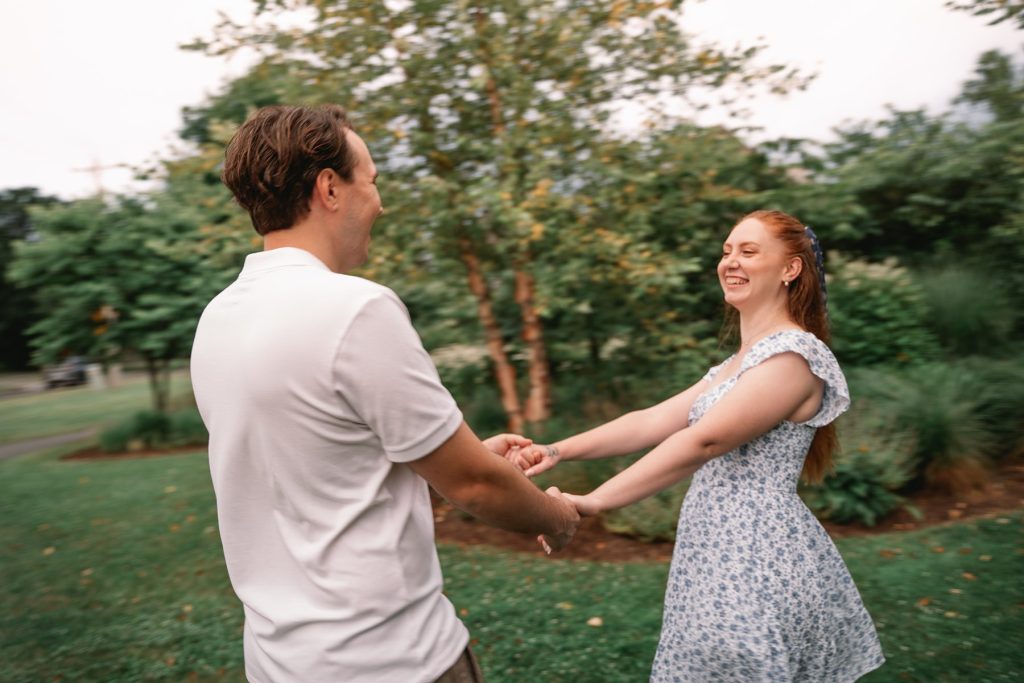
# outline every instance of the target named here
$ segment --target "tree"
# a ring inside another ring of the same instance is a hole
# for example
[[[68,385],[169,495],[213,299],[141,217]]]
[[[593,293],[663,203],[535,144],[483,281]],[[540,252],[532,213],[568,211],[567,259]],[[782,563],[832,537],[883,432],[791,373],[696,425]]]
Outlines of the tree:
[[[32,236],[31,207],[52,205],[58,201],[55,197],[43,195],[36,188],[24,187],[0,190],[0,367],[11,370],[28,368],[29,362],[29,348],[26,330],[34,321],[36,316],[30,292],[17,286],[8,276],[9,265],[13,257],[14,245]]]
[[[445,275],[459,268],[472,299],[512,430],[547,418],[551,399],[546,312],[537,294],[552,237],[572,228],[573,212],[547,208],[590,202],[578,177],[580,167],[598,157],[601,145],[613,138],[613,111],[625,101],[649,106],[636,124],[664,127],[680,120],[680,102],[731,83],[739,87],[763,82],[780,91],[798,83],[795,75],[778,66],[755,68],[758,47],[730,52],[699,44],[681,28],[680,2],[486,1],[473,4],[422,0],[407,3],[299,1],[257,2],[259,22],[244,27],[222,22],[212,41],[198,41],[193,47],[218,55],[246,46],[259,46],[269,64],[287,64],[295,83],[304,83],[305,102],[338,101],[359,115],[358,131],[367,139],[382,171],[389,237],[402,247],[407,268],[424,265]],[[510,335],[518,330],[527,371],[526,398],[521,400]],[[296,12],[309,22],[300,30],[277,23]]]
[[[971,12],[972,14],[991,18],[990,25],[998,24],[1011,19],[1016,23],[1018,28],[1024,28],[1024,3],[1019,0],[947,0],[946,7],[954,10]]]
[[[1024,114],[1024,80],[1014,65],[1011,57],[997,50],[986,51],[980,58],[975,70],[976,77],[964,84],[962,92],[955,101],[980,106],[991,112],[997,122],[1010,122],[1020,120]]]
[[[38,240],[19,245],[11,273],[17,283],[35,293],[42,316],[29,330],[37,362],[50,362],[69,352],[105,361],[130,353],[142,358],[148,371],[154,408],[162,412],[168,409],[170,363],[189,354],[197,320],[217,281],[192,251],[198,241],[196,218],[189,209],[158,196],[142,198],[120,198],[109,204],[96,199],[79,201],[35,213]]]

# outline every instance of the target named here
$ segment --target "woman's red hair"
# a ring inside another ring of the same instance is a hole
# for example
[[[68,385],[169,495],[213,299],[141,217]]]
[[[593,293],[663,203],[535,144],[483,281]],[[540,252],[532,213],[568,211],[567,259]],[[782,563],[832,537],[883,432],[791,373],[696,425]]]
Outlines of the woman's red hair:
[[[828,346],[831,338],[825,303],[825,293],[822,289],[823,274],[818,272],[817,261],[809,234],[802,222],[784,212],[771,210],[759,210],[748,214],[741,220],[756,219],[784,244],[788,258],[797,257],[802,261],[801,274],[788,285],[788,310],[791,320],[805,330],[813,334]],[[832,456],[839,444],[834,423],[817,429],[804,464],[803,479],[810,483],[819,482],[832,467]],[[735,316],[735,309],[729,307],[731,314]]]

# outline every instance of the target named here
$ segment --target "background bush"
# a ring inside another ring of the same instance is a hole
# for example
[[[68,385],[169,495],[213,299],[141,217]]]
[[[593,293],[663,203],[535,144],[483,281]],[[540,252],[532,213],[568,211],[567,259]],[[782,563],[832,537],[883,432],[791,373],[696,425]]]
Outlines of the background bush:
[[[930,363],[893,372],[878,370],[860,373],[856,380],[859,392],[879,417],[878,432],[896,438],[904,437],[911,441],[910,455],[915,474],[915,482],[949,491],[960,492],[982,486],[988,479],[988,458],[997,444],[996,433],[985,413],[986,407],[999,402],[998,391],[991,383],[983,382],[975,371],[967,365]]]
[[[101,451],[115,453],[133,450],[151,449],[206,444],[209,435],[196,408],[189,408],[168,414],[150,410],[137,412],[127,420],[101,432],[99,439]]]
[[[902,365],[934,359],[939,356],[939,346],[927,327],[928,309],[925,303],[921,286],[893,259],[878,263],[846,259],[837,253],[830,253],[827,269],[831,273],[828,284],[829,312],[833,335],[833,348],[838,359],[846,366],[889,365]]]
[[[923,321],[948,355],[954,357],[970,355],[994,355],[1005,351],[1009,345],[1014,325],[1014,307],[994,278],[976,271],[958,267],[926,272],[919,277],[927,313]]]
[[[874,427],[876,420],[868,411],[859,410],[842,418],[840,428],[841,450],[836,455],[834,469],[821,483],[803,488],[801,492],[809,507],[820,517],[840,524],[860,523],[870,527],[895,509],[907,503],[899,493],[914,478],[915,473],[908,444],[901,437],[879,436]]]

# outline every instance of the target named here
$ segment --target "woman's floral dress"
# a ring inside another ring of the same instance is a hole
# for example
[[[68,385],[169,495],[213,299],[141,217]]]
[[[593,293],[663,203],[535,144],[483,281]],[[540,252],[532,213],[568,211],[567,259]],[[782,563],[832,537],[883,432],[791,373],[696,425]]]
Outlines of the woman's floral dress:
[[[743,373],[777,354],[794,352],[805,358],[814,374],[826,383],[821,409],[813,418],[803,423],[783,422],[767,433],[704,465],[694,476],[682,508],[666,594],[662,632],[650,678],[657,682],[731,681],[739,683],[797,681],[820,683],[853,681],[885,662],[875,629],[849,573],[833,542],[796,493],[797,481],[816,429],[831,422],[850,406],[847,383],[831,350],[812,334],[792,329],[762,339],[747,352],[737,375],[703,393],[690,408],[689,425],[696,423],[736,382]],[[704,379],[710,382],[729,360],[709,370]]]

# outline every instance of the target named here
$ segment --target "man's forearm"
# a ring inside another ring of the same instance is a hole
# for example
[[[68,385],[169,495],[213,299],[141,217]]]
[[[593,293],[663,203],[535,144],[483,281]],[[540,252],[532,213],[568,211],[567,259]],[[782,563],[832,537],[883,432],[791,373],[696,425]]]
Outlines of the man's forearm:
[[[492,526],[518,532],[550,535],[563,533],[572,523],[575,511],[567,501],[561,501],[542,492],[515,467],[505,459],[487,450],[465,423],[436,451],[420,459],[407,464],[422,477],[446,500]]]

